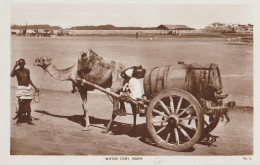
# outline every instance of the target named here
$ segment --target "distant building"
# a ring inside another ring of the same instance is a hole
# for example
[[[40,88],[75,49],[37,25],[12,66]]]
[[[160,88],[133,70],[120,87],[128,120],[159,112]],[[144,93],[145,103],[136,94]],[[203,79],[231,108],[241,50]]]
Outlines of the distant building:
[[[25,24],[27,25],[12,25],[11,28],[11,35],[24,36],[33,36],[37,37],[41,36],[48,37],[53,35],[57,35],[59,30],[62,30],[62,28],[58,26],[51,26],[46,24],[40,25],[29,25]]]
[[[249,31],[247,32],[253,31],[253,25],[251,24],[246,25],[242,25],[238,24],[237,31]]]
[[[253,24],[248,24],[248,29],[249,31],[253,31]]]
[[[26,35],[35,36],[36,34],[36,30],[32,29],[26,29]]]
[[[227,26],[223,23],[215,22],[209,25],[210,26],[213,27],[211,26],[216,27],[223,27]]]
[[[21,32],[20,31],[19,29],[11,29],[10,33],[11,31],[11,35],[17,35]]]
[[[210,32],[216,32],[227,33],[244,32],[253,32],[253,25],[251,24],[246,25],[238,24],[226,24],[217,22],[213,22],[215,23],[210,24],[204,28],[205,31]]]
[[[196,30],[193,28],[191,28],[185,25],[175,25],[161,24],[163,25],[159,25],[156,29],[161,31],[160,33],[162,32],[164,34],[170,34],[177,35],[183,33],[190,33],[190,30]]]

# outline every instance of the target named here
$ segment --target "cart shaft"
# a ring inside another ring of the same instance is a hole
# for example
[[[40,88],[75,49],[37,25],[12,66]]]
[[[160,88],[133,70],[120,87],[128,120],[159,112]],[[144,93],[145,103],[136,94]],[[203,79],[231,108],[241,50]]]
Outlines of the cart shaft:
[[[121,98],[119,97],[121,96],[113,92],[106,90],[106,89],[99,86],[90,82],[85,80],[86,79],[82,79],[78,78],[77,80],[84,84],[86,84],[92,86],[96,89],[100,90],[100,91],[112,96],[117,98]]]
[[[122,96],[110,91],[106,90],[106,89],[99,86],[83,79],[78,78],[77,80],[83,84],[86,84],[91,86],[95,88],[96,89],[100,90],[100,91],[105,93],[113,97],[117,98],[122,101],[128,102],[129,103],[133,103],[137,105],[144,105],[144,101],[145,103],[149,103],[149,101],[147,100],[141,99],[143,100],[136,100],[132,98],[129,96]]]

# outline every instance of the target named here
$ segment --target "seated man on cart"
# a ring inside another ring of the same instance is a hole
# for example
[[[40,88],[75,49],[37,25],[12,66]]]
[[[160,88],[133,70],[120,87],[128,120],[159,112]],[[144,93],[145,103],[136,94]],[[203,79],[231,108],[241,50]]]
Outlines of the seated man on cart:
[[[143,78],[146,71],[146,70],[141,67],[143,66],[136,66],[128,68],[122,72],[121,76],[125,79],[124,84],[123,90],[121,94],[121,98],[122,96],[126,101],[130,102],[141,101],[143,96],[143,91],[141,85],[140,79]],[[139,106],[137,104],[137,112],[142,113],[143,113]]]

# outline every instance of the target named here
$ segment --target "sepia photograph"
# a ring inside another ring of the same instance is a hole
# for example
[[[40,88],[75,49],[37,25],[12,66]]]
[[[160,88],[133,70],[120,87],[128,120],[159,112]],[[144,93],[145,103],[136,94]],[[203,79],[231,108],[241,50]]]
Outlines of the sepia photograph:
[[[3,69],[7,84],[1,85],[7,92],[5,101],[8,105],[3,108],[5,112],[5,136],[8,141],[5,145],[5,159],[11,164],[18,163],[27,158],[32,163],[37,160],[51,159],[58,164],[68,164],[75,159],[80,164],[100,162],[108,164],[193,164],[237,164],[257,164],[256,129],[255,103],[254,74],[254,66],[256,35],[256,21],[254,1],[250,3],[176,3],[153,1],[149,3],[145,1],[128,3],[116,1],[109,3],[92,1],[88,2],[39,2],[38,3],[28,2],[23,3],[19,2],[8,3],[8,15],[5,35],[8,40],[4,56],[8,56],[9,61],[4,63]]]

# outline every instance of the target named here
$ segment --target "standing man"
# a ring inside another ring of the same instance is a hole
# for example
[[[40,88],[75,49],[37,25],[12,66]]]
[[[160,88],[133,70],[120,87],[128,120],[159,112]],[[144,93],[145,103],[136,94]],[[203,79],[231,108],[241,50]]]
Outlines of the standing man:
[[[35,90],[35,92],[39,92],[39,91],[33,83],[30,78],[30,70],[24,67],[25,65],[26,64],[24,59],[19,59],[16,63],[14,67],[11,72],[10,76],[12,77],[16,76],[18,84],[17,90],[16,92],[16,96],[18,99],[18,104],[19,106],[17,114],[13,119],[18,119],[16,123],[17,124],[21,123],[21,118],[22,114],[26,113],[28,118],[27,124],[34,125],[34,123],[32,123],[31,112],[31,107],[30,105],[33,98],[33,94],[32,87],[33,86]],[[18,65],[19,67],[20,68],[16,69]]]

